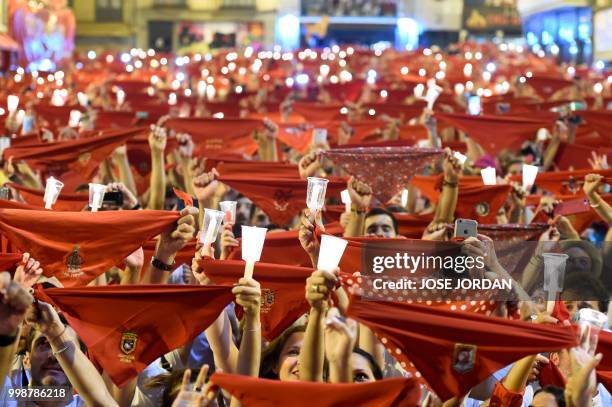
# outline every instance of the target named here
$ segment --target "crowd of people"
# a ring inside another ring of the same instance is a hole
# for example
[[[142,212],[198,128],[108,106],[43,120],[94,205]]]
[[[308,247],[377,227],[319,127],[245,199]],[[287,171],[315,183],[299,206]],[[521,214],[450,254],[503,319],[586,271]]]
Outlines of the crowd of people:
[[[27,72],[20,68],[0,76],[2,170],[0,196],[0,377],[3,381],[1,405],[106,406],[494,406],[575,407],[612,405],[612,335],[608,331],[608,302],[612,288],[611,262],[612,172],[606,159],[612,150],[612,77],[602,70],[559,63],[547,55],[533,55],[519,45],[463,42],[443,50],[435,47],[403,52],[346,46],[295,51],[242,49],[178,56],[136,49],[122,53],[89,51],[55,72]],[[487,290],[469,293],[405,290],[374,291],[366,253],[399,248],[413,254],[453,253],[483,260],[484,271],[467,270],[469,278],[514,280],[514,286],[498,297]],[[549,256],[563,257],[566,269],[556,287],[547,276]],[[456,219],[477,221],[477,233],[461,238]],[[331,236],[343,239],[346,249],[324,247]],[[252,234],[264,228],[263,250]]]

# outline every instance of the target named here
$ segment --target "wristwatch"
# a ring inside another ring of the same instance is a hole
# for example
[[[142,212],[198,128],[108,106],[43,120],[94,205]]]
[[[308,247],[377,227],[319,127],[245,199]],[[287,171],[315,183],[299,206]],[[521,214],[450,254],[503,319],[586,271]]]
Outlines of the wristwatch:
[[[167,264],[161,261],[155,257],[151,257],[151,264],[156,268],[165,271],[173,271],[174,269],[174,262],[171,264]]]

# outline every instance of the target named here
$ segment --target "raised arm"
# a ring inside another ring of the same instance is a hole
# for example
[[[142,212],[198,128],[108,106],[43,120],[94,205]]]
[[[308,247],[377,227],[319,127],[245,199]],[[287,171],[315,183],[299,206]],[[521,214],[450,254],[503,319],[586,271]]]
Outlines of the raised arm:
[[[32,304],[33,298],[22,285],[12,280],[9,272],[2,272],[0,275],[0,295],[2,298],[0,305],[0,380],[4,381],[10,370],[18,343],[21,324],[25,318],[28,307]]]
[[[164,152],[167,144],[167,132],[165,128],[153,125],[148,139],[151,152],[151,161],[152,167],[150,179],[150,196],[148,202],[148,209],[157,209],[159,210],[164,208],[166,183],[165,162]]]
[[[595,209],[595,210],[602,219],[610,225],[612,224],[612,208],[597,192],[602,183],[604,176],[597,174],[588,174],[585,178],[583,188],[583,190],[589,201],[590,206]]]
[[[237,364],[236,370],[238,374],[255,377],[259,376],[261,352],[261,333],[260,312],[261,290],[259,283],[253,279],[240,278],[237,286],[233,288],[232,292],[236,295],[236,303],[242,307],[244,312],[244,325]]]
[[[435,221],[451,223],[454,219],[454,213],[457,205],[459,184],[459,178],[462,170],[462,166],[459,162],[458,159],[453,156],[450,149],[446,149],[443,167],[443,172],[444,176],[443,181],[442,191],[435,218]]]
[[[321,270],[315,270],[307,280],[306,285],[306,297],[311,307],[304,339],[304,342],[299,354],[300,376],[300,380],[305,381],[315,381],[319,382],[323,381],[324,347],[324,324],[325,316],[328,306],[328,301],[337,281],[336,275],[327,271]]]
[[[161,234],[157,244],[155,252],[151,264],[147,265],[147,271],[143,277],[143,283],[148,284],[161,284],[167,281],[169,274],[175,269],[175,257],[177,252],[189,241],[195,237],[197,209],[193,207],[185,207],[180,214],[181,216],[176,224]]]
[[[119,170],[119,181],[124,184],[131,193],[135,195],[137,194],[136,186],[131,168],[129,162],[127,152],[127,147],[124,145],[117,148],[113,153],[113,159]]]
[[[365,215],[370,205],[372,194],[372,190],[370,186],[352,177],[351,177],[347,185],[351,201],[351,211],[349,215],[349,219],[344,231],[344,237],[356,237],[364,235],[364,227]]]
[[[57,313],[50,304],[39,302],[28,310],[27,320],[48,339],[55,356],[70,382],[87,404],[93,406],[117,406],[117,404],[107,389],[101,376],[91,362],[79,347],[78,340],[73,330],[62,323]]]

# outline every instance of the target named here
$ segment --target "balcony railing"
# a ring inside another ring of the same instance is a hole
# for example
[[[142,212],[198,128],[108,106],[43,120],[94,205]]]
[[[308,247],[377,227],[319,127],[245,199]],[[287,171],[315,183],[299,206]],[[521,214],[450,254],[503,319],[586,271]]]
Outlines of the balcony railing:
[[[160,8],[182,8],[187,7],[187,0],[154,0],[153,3],[153,7]]]
[[[256,6],[256,0],[219,0],[219,4],[220,8],[226,8],[224,9],[233,8],[255,8]]]

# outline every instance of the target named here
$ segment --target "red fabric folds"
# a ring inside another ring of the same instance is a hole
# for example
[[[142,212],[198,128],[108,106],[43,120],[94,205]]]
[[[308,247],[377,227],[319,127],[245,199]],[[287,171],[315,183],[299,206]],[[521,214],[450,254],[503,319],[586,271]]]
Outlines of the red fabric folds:
[[[335,384],[297,381],[282,381],[256,378],[222,373],[217,372],[210,378],[213,383],[232,394],[246,407],[290,406],[295,407],[310,407],[314,404],[318,407],[356,406],[365,407],[415,407],[419,405],[421,393],[418,383],[415,379],[403,378],[388,379],[367,383]]]
[[[291,221],[302,209],[306,208],[307,186],[307,181],[296,178],[280,178],[272,176],[266,177],[259,175],[223,176],[222,174],[219,180],[240,192],[252,201],[268,215],[273,223],[280,225],[284,225]],[[330,180],[327,186],[326,197],[334,196],[339,197],[341,191],[346,188],[346,181]]]
[[[502,382],[497,382],[494,389],[493,393],[490,398],[489,407],[521,407],[523,399],[522,393],[517,392],[509,390],[504,386]]]
[[[267,177],[290,178],[294,178],[299,179],[299,171],[297,165],[279,162],[266,161],[230,160],[219,162],[216,168],[222,176],[247,175],[251,176],[260,175]]]
[[[5,271],[13,271],[21,260],[23,256],[21,253],[0,253],[0,272]]]
[[[574,82],[561,78],[556,77],[540,76],[533,76],[526,79],[526,84],[532,87],[539,96],[546,100],[558,91],[568,87],[574,85]]]
[[[55,276],[66,287],[83,286],[114,265],[118,264],[147,240],[160,233],[177,221],[179,217],[177,212],[152,211],[67,212],[41,211],[10,209],[1,209],[0,214],[0,230],[15,244],[30,253],[37,260],[41,262],[45,276]]]
[[[329,122],[337,120],[342,120],[343,116],[339,110],[344,106],[340,104],[327,104],[307,102],[294,102],[292,105],[293,112],[298,114],[310,122]]]
[[[575,333],[571,327],[537,325],[467,312],[451,311],[420,305],[385,302],[364,301],[353,297],[348,310],[348,316],[370,327],[398,360],[406,364],[412,362],[439,397],[444,400],[465,394],[475,385],[487,378],[495,371],[525,356],[542,352],[567,348],[576,345]]]
[[[538,187],[554,194],[573,194],[581,190],[585,176],[592,173],[595,174],[600,174],[607,178],[612,177],[612,169],[602,170],[596,170],[588,168],[570,171],[568,170],[563,171],[547,172],[538,173],[536,180],[536,183]],[[509,179],[516,182],[521,182],[522,176],[514,176]]]
[[[536,119],[524,117],[502,116],[494,116],[490,115],[474,116],[464,114],[438,113],[435,116],[442,122],[444,122],[463,131],[477,142],[488,152],[493,154],[497,154],[503,150],[508,149],[514,151],[518,150],[523,142],[534,139],[539,128],[549,128],[554,124],[554,119]]]
[[[332,160],[335,164],[362,181],[366,183],[372,188],[374,195],[384,203],[388,202],[391,198],[408,185],[411,179],[425,167],[443,154],[443,150],[437,149],[427,149],[404,147],[359,147],[355,148],[340,148],[326,151],[321,154]]]
[[[80,211],[87,207],[89,200],[89,195],[86,193],[66,193],[62,191],[53,207],[54,210],[65,211]],[[25,187],[21,185],[13,183],[8,184],[8,185],[18,191],[20,195],[26,203],[37,206],[37,209],[44,209],[45,204],[44,199],[44,190],[37,190]]]
[[[565,388],[566,380],[564,376],[557,366],[553,362],[549,362],[551,363],[546,364],[541,367],[538,379],[539,383],[543,387],[550,385],[557,386],[555,387]]]
[[[267,234],[260,261],[266,263],[270,263],[311,268],[312,264],[310,258],[303,249],[299,241],[297,230],[277,232],[271,232]],[[325,225],[326,233],[338,236],[342,236],[343,228],[337,223]],[[239,246],[229,254],[229,260],[241,260],[241,248]]]
[[[218,154],[219,152],[252,155],[257,151],[257,145],[252,136],[253,131],[263,128],[263,122],[259,120],[230,118],[224,119],[180,118],[172,118],[166,122],[165,127],[172,129],[177,132],[190,134],[195,144],[194,154],[199,155],[205,155],[208,153]]]
[[[263,334],[268,340],[272,340],[290,326],[302,315],[308,311],[309,306],[304,296],[304,289],[306,280],[313,272],[313,268],[308,268],[257,262],[254,271],[254,279],[260,283],[262,291],[261,309],[260,314]],[[237,282],[243,276],[245,264],[243,261],[229,260],[216,260],[205,258],[198,263],[204,272],[215,284],[226,285],[231,285]]]
[[[37,296],[43,300],[49,301],[62,311],[71,326],[87,346],[89,355],[95,363],[99,364],[115,383],[120,387],[136,376],[147,366],[157,358],[191,340],[209,326],[232,299],[231,287],[214,286],[145,285],[127,285],[78,288],[38,290]]]
[[[608,138],[609,141],[612,136],[612,112],[609,110],[596,110],[592,111],[583,111],[579,112],[579,116],[583,117],[586,121],[587,125],[594,129],[602,136]]]
[[[59,179],[65,184],[64,188],[65,192],[73,192],[79,185],[89,182],[97,170],[100,163],[111,154],[113,150],[143,131],[143,127],[142,128],[109,130],[96,137],[86,138],[73,141],[66,141],[50,143],[42,143],[34,145],[12,147],[4,150],[3,157],[7,159],[12,156],[14,160],[30,160],[37,167],[42,167],[48,175],[52,175]]]

